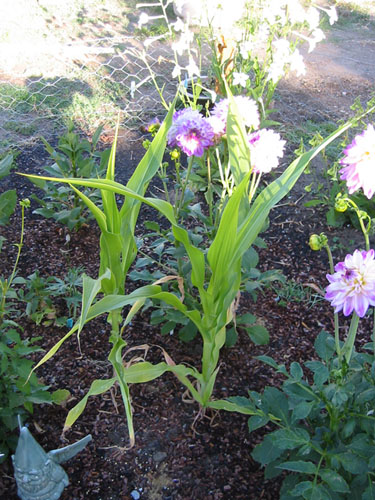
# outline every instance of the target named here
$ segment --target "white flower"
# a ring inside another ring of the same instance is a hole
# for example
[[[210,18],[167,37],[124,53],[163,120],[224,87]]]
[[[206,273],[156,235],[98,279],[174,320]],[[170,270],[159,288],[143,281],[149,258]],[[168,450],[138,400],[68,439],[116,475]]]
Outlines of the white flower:
[[[185,25],[183,21],[179,18],[178,18],[176,22],[172,24],[171,25],[176,32],[183,31],[185,27]]]
[[[255,173],[267,173],[278,166],[279,162],[279,158],[283,158],[285,141],[281,139],[280,135],[272,130],[268,129],[262,129],[248,135],[248,140],[250,152],[250,156],[251,164]]]
[[[330,25],[334,25],[333,24],[338,21],[338,17],[336,9],[334,6],[330,6],[329,8],[324,8],[319,6],[315,6],[319,9],[325,12],[328,16]]]
[[[275,61],[273,62],[272,62],[268,69],[268,73],[267,80],[271,80],[275,85],[284,75],[284,66],[283,62],[279,61]]]
[[[241,43],[239,49],[241,57],[246,60],[248,59],[250,54],[249,54],[252,50],[254,46],[253,42],[252,42],[249,40],[248,40]]]
[[[189,77],[193,77],[195,75],[200,76],[200,71],[197,65],[191,56],[189,59],[189,63],[186,68],[186,69],[188,73]]]
[[[142,12],[140,15],[138,22],[138,28],[139,28],[143,27],[141,26],[148,23],[150,18],[149,17],[147,13]]]
[[[307,11],[306,20],[311,30],[318,28],[320,21],[319,11],[314,7],[310,7]]]
[[[176,64],[173,70],[172,74],[172,78],[177,78],[181,76],[181,70],[182,68],[177,64]]]
[[[332,6],[328,9],[327,13],[329,17],[329,21],[330,25],[332,25],[336,22],[338,21],[338,17],[336,9],[334,6]]]
[[[296,49],[290,57],[290,70],[295,72],[298,76],[305,75],[306,73],[306,67],[303,58],[298,49]]]
[[[244,88],[246,88],[246,82],[249,78],[249,76],[247,74],[243,73],[233,72],[233,85],[239,85],[243,87]]]

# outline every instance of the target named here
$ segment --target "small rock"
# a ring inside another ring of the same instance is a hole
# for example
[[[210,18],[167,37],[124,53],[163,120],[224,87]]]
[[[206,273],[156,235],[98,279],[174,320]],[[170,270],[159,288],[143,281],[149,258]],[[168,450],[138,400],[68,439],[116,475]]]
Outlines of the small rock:
[[[159,463],[166,459],[167,457],[167,453],[159,451],[153,454],[152,458],[154,462]]]
[[[133,490],[130,494],[133,500],[139,500],[141,496],[140,494],[137,490]]]

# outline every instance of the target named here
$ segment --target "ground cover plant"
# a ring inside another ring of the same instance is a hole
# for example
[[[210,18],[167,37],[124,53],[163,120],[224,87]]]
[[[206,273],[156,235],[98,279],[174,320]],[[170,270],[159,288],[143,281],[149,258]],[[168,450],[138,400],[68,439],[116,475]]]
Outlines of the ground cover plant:
[[[214,287],[222,304],[210,303],[207,293],[215,279],[227,279],[221,259],[225,235],[251,216],[241,209],[246,201],[240,195],[248,179],[220,177],[221,153],[219,147],[217,164],[211,177],[205,172],[197,148],[186,163],[171,150],[172,159],[181,161],[180,165],[164,166],[160,178],[151,179],[147,195],[140,173],[148,162],[141,160],[133,178],[121,171],[121,151],[117,156],[116,172],[122,183],[114,183],[114,153],[109,163],[106,179],[89,180],[65,179],[79,188],[81,182],[102,188],[103,208],[74,191],[95,213],[102,235],[91,222],[76,233],[33,216],[27,242],[23,276],[32,276],[37,259],[45,276],[59,274],[61,281],[68,268],[83,264],[86,270],[81,317],[68,336],[77,331],[90,319],[77,337],[77,344],[64,342],[53,359],[54,372],[51,377],[49,357],[62,333],[43,329],[43,347],[48,353],[36,373],[55,387],[72,387],[72,397],[65,408],[41,408],[34,418],[34,430],[47,449],[57,447],[64,418],[79,417],[62,439],[72,440],[95,422],[95,432],[100,443],[69,468],[72,486],[62,494],[67,498],[84,498],[85,494],[107,498],[201,498],[244,498],[253,497],[278,498],[280,479],[262,480],[262,472],[249,452],[263,437],[258,429],[254,437],[247,434],[247,418],[232,412],[211,412],[207,408],[237,409],[261,420],[263,409],[227,396],[247,395],[249,389],[260,395],[266,385],[279,386],[279,380],[253,356],[275,356],[277,370],[284,364],[295,378],[299,367],[291,362],[311,361],[313,342],[323,323],[330,330],[330,304],[318,302],[319,314],[312,313],[315,307],[309,300],[296,302],[280,287],[275,295],[273,286],[257,294],[256,302],[246,294],[237,297],[239,275],[239,264],[231,266],[234,285]],[[272,216],[268,231],[262,235],[267,245],[258,240],[257,256],[253,252],[243,259],[252,269],[250,278],[256,281],[263,274],[282,268],[288,270],[288,276],[314,292],[324,285],[324,263],[306,247],[310,230],[322,224],[316,216],[295,204],[289,194]],[[228,146],[238,177],[246,162],[237,162],[233,150],[241,144],[246,152],[246,133],[233,100],[229,105]],[[328,487],[340,495],[351,480],[340,471],[345,483],[329,472],[315,469],[317,480],[298,488],[307,497]],[[247,192],[246,204],[253,195],[260,214],[266,195],[280,189],[277,176],[272,174],[259,180],[255,177]],[[164,328],[164,336],[149,324],[154,305],[159,313],[163,311],[163,299],[179,310],[180,316]],[[204,340],[182,345],[175,332],[182,318],[193,319]],[[218,326],[227,325],[239,335],[232,348],[224,347],[226,337],[220,329],[204,332],[204,323],[214,318],[213,309],[218,313]],[[146,157],[153,157],[165,139],[175,149],[173,128],[164,124],[147,150]],[[128,451],[129,435],[125,428],[124,402],[127,415],[133,417],[135,445]],[[357,347],[370,339],[367,331],[371,318],[365,318],[357,334]],[[132,282],[129,270],[133,261],[135,270],[144,269],[147,285]],[[247,332],[256,322],[253,340],[269,331],[269,345],[259,342],[250,346]],[[87,398],[88,393],[103,392],[104,386],[95,385],[98,377],[111,389],[99,398]],[[228,259],[237,244],[247,249],[240,238],[228,242]],[[116,211],[116,194],[126,194],[125,203]],[[133,309],[125,311],[121,321],[119,307],[133,303]],[[351,349],[346,348],[341,355],[350,366]],[[185,386],[201,405],[185,405],[191,400]],[[39,331],[41,326],[27,322],[28,332]],[[99,480],[95,472],[95,459],[104,473]],[[300,160],[287,170],[290,174],[305,162]],[[4,242],[5,256],[12,255],[12,247]],[[319,150],[318,146],[301,157],[307,159]],[[194,109],[175,117],[188,115],[198,119]],[[150,209],[158,209],[168,216],[163,219]],[[231,217],[237,202],[239,219]],[[288,225],[293,226],[292,237],[285,235]],[[56,251],[54,260],[50,257],[51,241]],[[98,313],[110,313],[109,324]],[[209,344],[215,336],[219,340],[212,350]],[[297,486],[286,483],[282,493]],[[365,223],[363,227],[370,243],[371,236]],[[232,140],[240,132],[244,142]],[[192,203],[194,193],[198,198],[199,207]],[[164,190],[166,201],[155,194]],[[108,471],[116,467],[116,480]],[[362,222],[369,220],[359,211]],[[121,238],[125,227],[128,239]],[[88,405],[83,413],[81,400]],[[42,418],[44,412],[50,416],[48,421]],[[34,173],[32,166],[24,173]],[[99,259],[99,237],[101,241],[101,254]],[[349,338],[354,339],[354,325]],[[156,305],[149,300],[157,296]],[[249,242],[258,232],[254,229]],[[241,317],[246,328],[241,330]],[[116,376],[122,390],[118,391]],[[277,175],[284,170],[276,167]]]

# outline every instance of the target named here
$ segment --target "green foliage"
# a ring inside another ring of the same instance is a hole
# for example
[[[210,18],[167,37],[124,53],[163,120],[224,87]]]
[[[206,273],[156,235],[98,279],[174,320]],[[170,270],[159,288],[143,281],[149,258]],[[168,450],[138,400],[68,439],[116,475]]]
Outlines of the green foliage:
[[[16,190],[12,189],[4,192],[0,195],[0,225],[6,225],[9,221],[10,217],[14,212],[17,202],[17,197]],[[12,154],[7,154],[0,162],[0,180],[9,175],[11,170],[13,166],[13,162],[14,158]]]
[[[101,153],[96,150],[102,128],[98,128],[93,135],[91,143],[87,140],[81,140],[78,134],[73,131],[72,123],[65,134],[59,139],[56,151],[47,141],[43,140],[47,151],[55,163],[43,168],[50,176],[63,178],[68,177],[77,179],[88,177],[99,177],[103,175],[105,162],[108,158],[108,150]],[[80,197],[68,185],[58,186],[40,179],[31,179],[44,193],[42,199],[32,194],[32,198],[40,204],[41,208],[34,210],[34,212],[47,218],[53,218],[58,222],[65,225],[71,230],[80,228],[92,215]],[[95,190],[88,188],[82,193],[94,201],[99,201],[99,193]]]
[[[84,267],[78,266],[79,267],[69,269],[66,275],[62,278],[51,276],[45,278],[41,276],[38,270],[35,271],[25,279],[18,277],[16,282],[24,287],[18,290],[17,299],[26,304],[25,314],[33,321],[37,324],[42,324],[46,326],[53,324],[60,326],[65,326],[68,320],[72,321],[77,318],[78,310],[81,304],[82,294],[79,289],[82,288],[82,275],[84,271]],[[68,316],[59,316],[59,309],[56,304],[56,298],[64,299],[68,312]]]
[[[271,422],[276,423],[276,430],[267,434],[262,443],[255,447],[252,456],[265,467],[265,478],[273,478],[285,471],[294,473],[284,480],[280,499],[285,500],[294,498],[313,499],[358,499],[373,498],[375,461],[375,419],[373,407],[375,392],[375,363],[373,355],[354,353],[349,363],[340,363],[335,353],[335,341],[329,334],[323,332],[316,338],[315,349],[319,359],[304,363],[304,367],[294,360],[288,371],[284,365],[279,365],[271,358],[262,355],[259,359],[269,365],[286,378],[281,388],[267,387],[262,394],[249,392],[250,403],[256,407],[260,414],[249,419],[249,428],[251,432]]]
[[[29,338],[15,320],[20,315],[17,291],[14,285],[22,283],[22,279],[16,277],[17,266],[23,243],[24,209],[29,206],[28,200],[23,200],[21,204],[22,226],[20,243],[16,245],[18,249],[17,258],[9,278],[0,277],[0,408],[0,452],[6,457],[9,451],[15,449],[17,442],[17,434],[12,432],[17,428],[17,415],[24,416],[33,412],[33,405],[41,403],[60,403],[68,397],[69,393],[65,390],[58,390],[51,393],[48,386],[40,383],[35,374],[29,375],[33,362],[29,359],[30,355],[41,350],[36,344],[40,338]]]

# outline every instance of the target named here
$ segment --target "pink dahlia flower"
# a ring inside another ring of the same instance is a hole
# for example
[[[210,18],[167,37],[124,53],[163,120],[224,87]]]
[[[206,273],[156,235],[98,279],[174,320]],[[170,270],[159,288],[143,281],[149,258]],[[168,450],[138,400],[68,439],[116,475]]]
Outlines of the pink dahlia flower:
[[[267,173],[278,166],[279,162],[279,158],[283,157],[285,141],[281,139],[279,134],[271,130],[266,129],[262,129],[248,135],[248,140],[250,151],[251,166],[253,167],[253,172],[258,173]]]
[[[258,107],[255,101],[249,97],[238,95],[240,96],[233,96],[236,103],[240,114],[245,126],[250,127],[255,130],[259,128],[260,122]],[[215,130],[215,135],[222,135],[226,133],[227,119],[229,105],[229,101],[227,98],[221,100],[214,106],[209,119]]]
[[[336,312],[343,311],[344,316],[349,316],[354,310],[359,317],[363,317],[370,306],[375,306],[375,271],[374,250],[364,251],[355,250],[353,255],[348,254],[343,262],[339,262],[335,267],[335,273],[331,275],[327,274],[327,278],[330,283],[326,289],[325,298],[330,301]]]
[[[169,146],[173,147],[177,146],[189,156],[195,156],[200,157],[204,155],[204,150],[214,144],[214,132],[207,119],[202,116],[198,111],[190,108],[186,108],[182,110],[174,113],[172,124],[168,132],[167,139]]]
[[[369,125],[365,131],[355,137],[351,144],[343,151],[345,157],[339,161],[344,168],[340,169],[341,179],[346,181],[349,193],[349,195],[362,188],[366,197],[370,200],[375,192],[375,131],[373,126]]]

